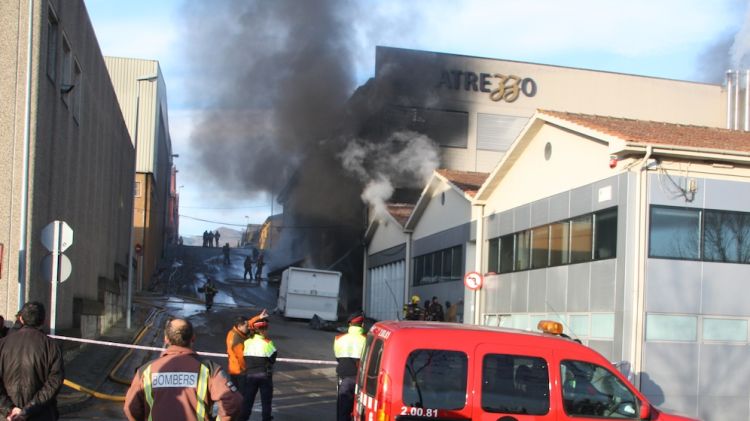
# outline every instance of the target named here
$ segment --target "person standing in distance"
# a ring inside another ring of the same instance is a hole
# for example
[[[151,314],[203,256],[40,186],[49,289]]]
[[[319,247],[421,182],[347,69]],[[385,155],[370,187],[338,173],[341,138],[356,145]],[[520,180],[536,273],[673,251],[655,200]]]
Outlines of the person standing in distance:
[[[19,313],[20,328],[0,342],[0,415],[9,421],[22,421],[26,420],[53,421],[59,418],[56,399],[64,379],[64,373],[62,352],[58,344],[47,336],[41,329],[46,316],[44,305],[38,302],[26,302]]]
[[[214,402],[218,403],[218,414],[221,420],[241,420],[243,415],[243,398],[219,365],[209,360],[203,360],[191,349],[195,339],[192,323],[184,319],[174,319],[167,322],[165,328],[165,341],[168,346],[157,359],[151,361],[138,369],[126,396],[124,407],[124,413],[129,421],[166,421],[178,419],[188,421],[206,421],[210,419]]]
[[[258,318],[252,322],[251,329],[254,333],[244,344],[244,351],[246,367],[247,407],[251,413],[256,394],[260,391],[262,411],[262,421],[269,421],[273,419],[271,414],[272,410],[273,385],[272,376],[273,366],[277,357],[277,351],[272,341],[267,338],[268,324],[268,318]]]
[[[333,347],[337,363],[336,373],[338,378],[337,386],[337,421],[351,421],[351,417],[354,404],[354,396],[357,371],[366,340],[363,327],[364,319],[364,315],[361,311],[350,316],[348,320],[348,332],[335,338]]]

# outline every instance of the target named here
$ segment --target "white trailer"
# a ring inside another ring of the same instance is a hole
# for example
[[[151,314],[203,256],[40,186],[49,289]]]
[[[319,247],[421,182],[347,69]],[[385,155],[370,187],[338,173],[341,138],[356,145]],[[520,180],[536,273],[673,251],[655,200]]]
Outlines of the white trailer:
[[[341,272],[294,267],[290,267],[283,272],[279,292],[277,308],[285,317],[307,319],[312,319],[314,315],[328,321],[336,321],[338,317],[338,301]]]

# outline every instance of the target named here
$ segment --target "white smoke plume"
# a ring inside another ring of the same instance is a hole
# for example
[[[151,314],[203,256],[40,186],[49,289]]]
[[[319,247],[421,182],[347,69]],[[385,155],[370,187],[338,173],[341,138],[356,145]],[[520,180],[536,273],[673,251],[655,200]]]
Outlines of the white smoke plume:
[[[734,42],[730,48],[729,55],[730,53],[730,62],[733,69],[746,69],[750,64],[750,7],[746,12],[744,21],[741,28],[734,37]]]
[[[386,203],[393,193],[395,188],[422,188],[440,164],[439,148],[429,137],[412,131],[402,131],[394,133],[383,142],[375,143],[359,139],[350,141],[344,151],[339,154],[343,167],[358,178],[365,186],[361,197],[364,202],[372,207],[376,216],[383,216],[387,210]]]
[[[381,218],[387,215],[387,210],[386,201],[390,198],[394,191],[393,186],[389,180],[385,178],[380,178],[367,182],[363,191],[361,197],[364,202],[371,205],[373,213],[377,218]]]

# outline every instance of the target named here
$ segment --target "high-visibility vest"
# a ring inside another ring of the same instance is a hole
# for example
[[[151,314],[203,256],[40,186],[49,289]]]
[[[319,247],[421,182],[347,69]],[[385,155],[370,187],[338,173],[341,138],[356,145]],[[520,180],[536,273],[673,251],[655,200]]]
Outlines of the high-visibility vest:
[[[206,416],[206,407],[205,402],[210,374],[209,368],[205,365],[201,363],[196,389],[197,402],[196,409],[196,416],[198,420],[204,420]],[[144,390],[145,397],[148,405],[148,412],[149,410],[148,420],[152,421],[152,414],[151,414],[154,403],[152,387],[153,379],[151,369],[151,364],[149,364],[143,372]]]
[[[264,336],[260,334],[256,334],[251,338],[247,339],[244,343],[244,356],[270,358],[276,350],[276,349],[272,341],[266,340]]]
[[[350,326],[348,329],[348,333],[335,338],[334,347],[335,358],[353,358],[358,359],[361,357],[362,351],[365,345],[366,339],[364,335],[364,329],[359,326]]]

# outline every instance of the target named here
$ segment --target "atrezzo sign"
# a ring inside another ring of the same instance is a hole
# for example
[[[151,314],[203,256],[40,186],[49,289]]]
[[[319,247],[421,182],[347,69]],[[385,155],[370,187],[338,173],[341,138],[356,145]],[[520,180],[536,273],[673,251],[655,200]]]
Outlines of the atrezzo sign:
[[[471,91],[488,93],[491,100],[497,102],[504,101],[509,103],[517,100],[521,94],[527,97],[535,97],[537,90],[537,84],[532,78],[524,78],[514,75],[510,75],[483,73],[477,73],[469,71],[451,70],[442,70],[438,88],[445,87],[449,89]]]

